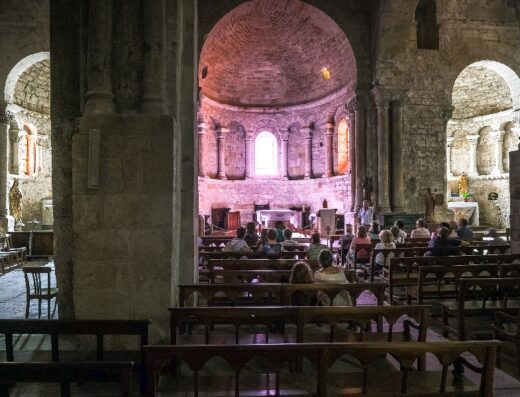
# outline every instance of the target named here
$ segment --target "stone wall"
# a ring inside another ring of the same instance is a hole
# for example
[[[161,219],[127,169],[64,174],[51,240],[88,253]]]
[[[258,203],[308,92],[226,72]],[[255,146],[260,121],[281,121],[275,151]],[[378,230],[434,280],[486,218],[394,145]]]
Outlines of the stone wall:
[[[75,236],[73,256],[74,266],[74,300],[77,318],[146,319],[153,320],[150,328],[152,341],[164,339],[168,336],[168,316],[166,308],[176,303],[172,290],[176,276],[172,263],[173,175],[173,120],[169,117],[156,117],[137,115],[109,115],[81,118],[79,133],[73,138],[73,232]],[[94,128],[101,130],[99,169],[99,189],[87,190],[87,182],[89,143],[89,131]]]
[[[323,200],[327,200],[328,208],[336,208],[339,215],[348,212],[351,199],[350,194],[350,175],[335,177],[296,181],[271,180],[267,182],[260,180],[232,181],[223,181],[206,178],[199,178],[199,209],[202,215],[211,215],[211,208],[230,208],[234,211],[241,211],[241,218],[243,225],[252,219],[254,204],[270,204],[270,209],[287,209],[294,206],[300,207],[304,206],[311,209],[311,212],[315,212],[322,208]]]
[[[511,247],[513,253],[520,253],[520,150],[518,150],[510,153],[511,178],[510,179],[511,205],[511,214],[510,218],[511,226]]]

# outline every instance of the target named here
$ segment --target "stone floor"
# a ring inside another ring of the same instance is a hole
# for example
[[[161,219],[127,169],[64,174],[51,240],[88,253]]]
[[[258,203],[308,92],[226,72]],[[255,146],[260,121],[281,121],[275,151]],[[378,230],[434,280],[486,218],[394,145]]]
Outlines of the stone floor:
[[[0,318],[25,318],[25,282],[21,269],[16,269],[0,277]],[[21,335],[15,339],[15,355],[18,361],[50,361],[50,338],[46,336],[25,336]],[[495,390],[494,395],[500,397],[505,396],[509,397],[520,396],[520,382],[518,378],[518,368],[513,360],[503,359],[503,370],[497,369],[495,375]],[[18,385],[13,388],[11,395],[15,397],[30,396],[49,397],[59,395],[59,385]],[[72,386],[72,396],[113,396],[118,395],[118,387],[114,385],[88,385]],[[428,341],[444,340],[433,322],[427,337]],[[30,308],[30,318],[38,318],[37,303],[33,302]],[[4,338],[0,335],[0,360],[5,360],[4,343]],[[504,346],[503,353],[513,358],[515,351]],[[70,346],[70,351],[74,350],[73,345],[60,340],[61,348],[66,349]],[[137,386],[137,376],[134,382],[134,395],[138,395]],[[53,262],[39,262],[39,264],[53,266]],[[51,285],[55,285],[54,273],[52,272]],[[46,305],[43,307],[43,317],[47,316]],[[368,304],[370,300],[368,296],[364,299]],[[37,262],[31,262],[32,266]]]

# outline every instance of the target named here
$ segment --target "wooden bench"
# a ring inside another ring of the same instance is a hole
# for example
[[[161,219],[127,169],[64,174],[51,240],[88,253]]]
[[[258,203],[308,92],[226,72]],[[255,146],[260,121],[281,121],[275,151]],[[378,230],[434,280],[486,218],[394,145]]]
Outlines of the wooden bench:
[[[195,396],[220,394],[225,395],[315,395],[319,397],[330,395],[343,395],[394,396],[398,395],[429,396],[459,395],[470,396],[491,396],[493,392],[493,382],[495,359],[498,342],[492,341],[469,342],[398,342],[320,343],[244,345],[209,345],[145,346],[143,350],[147,376],[148,396],[164,393],[194,394]],[[161,368],[171,362],[184,363],[193,371],[188,373],[182,370],[169,382],[164,376],[158,389]],[[415,364],[428,353],[437,358],[442,370],[416,370]],[[205,364],[216,357],[226,362],[217,375],[211,375],[204,371]],[[290,372],[286,369],[305,359],[312,369],[301,373]],[[475,385],[462,374],[464,367],[480,375],[480,383]],[[245,369],[245,364],[254,362],[261,364],[260,373]],[[388,354],[400,364],[399,368],[386,359]],[[449,368],[452,364],[455,369],[453,378]],[[337,359],[348,356],[347,362]],[[475,359],[468,361],[468,353]],[[223,373],[224,368],[229,368],[228,373]],[[330,371],[334,363],[335,370]]]
[[[19,258],[17,253],[3,252],[0,251],[0,265],[2,269],[2,275],[8,273],[8,272],[17,268],[21,265]]]
[[[341,284],[323,283],[301,284],[266,283],[251,284],[205,284],[183,285],[179,285],[179,307],[186,307],[189,298],[194,295],[200,295],[203,299],[207,301],[208,306],[234,306],[239,305],[244,306],[290,306],[291,296],[297,292],[310,296],[315,296],[318,292],[327,294],[332,302],[335,296],[344,291],[348,292],[352,299],[354,305],[357,304],[357,300],[362,293],[367,291],[373,294],[376,299],[378,305],[383,305],[384,297],[384,293],[386,285],[382,283],[359,283]]]
[[[204,246],[214,245],[218,246],[222,244],[225,245],[235,237],[233,236],[202,236],[201,239]]]
[[[103,362],[104,350],[104,335],[135,335],[140,337],[140,347],[148,343],[148,327],[150,323],[148,320],[0,320],[0,334],[5,335],[6,355],[7,361],[14,361],[14,356],[13,335],[21,334],[40,335],[51,335],[51,341],[52,361],[56,362],[59,361],[59,335],[96,335],[96,359]]]
[[[436,300],[456,298],[458,293],[458,280],[464,277],[469,277],[473,278],[480,277],[496,278],[500,276],[500,266],[496,264],[489,264],[485,265],[466,265],[444,266],[437,265],[431,266],[420,266],[417,284],[406,288],[407,298],[408,304],[411,304],[414,299],[418,300],[418,304],[423,304],[424,299],[431,299]]]
[[[217,325],[230,325],[234,327],[234,342],[238,345],[241,325],[261,325],[265,334],[265,343],[269,343],[270,330],[281,324],[286,331],[285,325],[291,324],[297,326],[295,337],[290,339],[300,343],[306,341],[314,335],[304,332],[312,325],[319,324],[320,331],[324,324],[328,325],[327,341],[334,342],[338,336],[337,329],[341,324],[355,326],[354,330],[347,335],[357,341],[411,341],[410,328],[417,329],[417,336],[416,341],[425,341],[429,314],[429,306],[360,306],[356,307],[338,306],[334,307],[290,306],[288,307],[225,307],[170,308],[170,344],[196,343],[200,341],[199,335],[185,335],[184,330],[186,326],[192,327],[197,325],[204,327],[204,336],[203,343],[207,344],[211,342],[224,343],[229,341],[226,334],[219,334],[212,326]],[[397,320],[405,316],[403,333],[394,332],[393,328]],[[383,321],[388,325],[383,333]],[[289,336],[285,333],[284,342],[288,341]],[[326,336],[322,331],[319,335]],[[376,328],[371,327],[376,323]]]
[[[493,255],[476,255],[448,256],[438,257],[434,256],[412,257],[395,257],[390,259],[390,266],[383,268],[381,274],[381,281],[388,285],[388,295],[390,303],[397,302],[402,299],[406,298],[406,294],[402,296],[396,294],[395,289],[399,287],[405,287],[417,285],[419,274],[419,268],[423,266],[431,266],[435,265],[444,266],[464,265],[473,264],[500,264],[509,263],[520,260],[520,254],[505,254]]]
[[[210,259],[207,265],[208,269],[213,270],[217,269],[230,270],[291,270],[294,264],[302,260],[298,259],[274,259],[267,258],[263,259]],[[317,261],[303,260],[311,266],[311,268],[316,270],[320,267]]]
[[[443,334],[446,338],[451,333],[461,340],[465,340],[467,337],[465,327],[465,317],[469,316],[486,315],[492,315],[498,311],[517,311],[520,307],[520,278],[508,277],[510,278],[463,278],[459,280],[458,294],[456,300],[452,300],[436,302],[441,309]],[[455,316],[456,324],[455,328],[449,325],[449,319]],[[510,299],[511,295],[517,299]]]
[[[9,389],[16,383],[60,383],[61,387],[61,396],[66,397],[71,397],[71,392],[70,387],[71,383],[110,382],[118,381],[121,384],[121,397],[129,397],[131,393],[133,362],[108,362],[54,363],[26,362],[22,363],[6,362],[0,363],[0,397],[8,397],[10,393]]]
[[[293,259],[297,258],[301,259],[305,259],[307,255],[307,251],[296,251],[292,252],[286,251],[278,253],[268,254],[261,252],[245,252],[241,253],[233,252],[199,252],[199,257],[207,261],[214,259],[238,259],[242,258],[255,259]]]

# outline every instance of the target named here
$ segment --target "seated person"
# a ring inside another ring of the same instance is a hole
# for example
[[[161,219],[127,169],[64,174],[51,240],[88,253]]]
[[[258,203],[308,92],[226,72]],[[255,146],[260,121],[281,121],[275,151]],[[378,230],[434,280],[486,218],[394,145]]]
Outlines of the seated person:
[[[338,241],[340,247],[343,247],[348,248],[350,244],[354,238],[353,232],[353,228],[351,224],[346,224],[345,229],[345,234],[341,236],[339,240]]]
[[[223,250],[225,252],[252,252],[251,248],[249,247],[244,239],[247,230],[243,227],[239,227],[236,232],[236,237],[229,241],[226,245]]]
[[[285,240],[283,232],[284,232],[285,228],[284,222],[280,220],[278,222],[277,220],[275,224],[276,236],[276,241],[278,242],[282,242]]]
[[[375,245],[375,249],[394,249],[397,247],[393,241],[393,237],[392,233],[388,230],[384,230],[380,232],[379,237],[381,241]],[[385,257],[383,253],[379,252],[376,256],[375,262],[376,266],[376,270],[380,270],[384,266],[389,266],[390,262],[390,258],[394,257],[394,253],[390,252],[386,257],[386,263],[385,261]]]
[[[290,239],[292,238],[293,231],[287,228],[284,231],[284,241],[282,244],[282,251],[286,251],[286,248],[287,247],[294,246],[298,245],[298,242],[294,240]],[[291,250],[289,249],[287,249],[287,250]]]
[[[399,236],[400,238],[398,242],[395,238],[394,241],[396,243],[404,243],[407,237],[407,234],[405,230],[404,232],[404,223],[403,221],[398,219],[398,220],[395,221],[394,226],[398,228],[399,232]]]
[[[248,222],[246,226],[246,233],[245,238],[244,238],[249,247],[250,246],[256,246],[258,242],[259,238],[257,233],[256,230],[256,226],[255,222]]]
[[[454,248],[462,246],[469,246],[469,243],[456,239],[450,237],[450,229],[444,227],[440,227],[437,232],[437,236],[432,239],[429,244],[429,249],[425,255],[438,256],[444,256],[455,255],[460,254],[460,251]]]
[[[486,237],[490,237],[492,239],[488,240],[488,245],[493,246],[499,246],[503,245],[504,246],[509,245],[507,241],[506,241],[502,238],[498,236],[496,229],[492,228],[490,228]]]
[[[416,229],[414,229],[411,233],[411,237],[412,239],[419,238],[430,238],[430,231],[426,228],[427,224],[423,218],[419,218],[416,222]]]
[[[366,227],[362,225],[358,227],[357,236],[353,239],[351,243],[349,252],[347,256],[349,259],[354,260],[356,245],[363,244],[370,245],[371,243],[370,237],[367,234]],[[357,259],[367,262],[369,259],[369,252],[364,249],[360,249],[357,254]]]
[[[333,259],[332,253],[329,249],[324,249],[319,252],[318,261],[322,268],[314,273],[314,281],[320,283],[333,283],[346,284],[348,283],[343,269],[332,265]],[[332,301],[333,306],[352,306],[352,302],[350,296],[347,291],[342,291]],[[323,306],[331,306],[330,297],[325,293],[320,293],[318,296],[319,303]]]
[[[307,254],[307,258],[311,260],[315,260],[318,259],[318,255],[320,251],[324,249],[328,249],[329,248],[325,245],[321,244],[321,238],[320,233],[316,232],[312,234],[311,239],[311,243],[308,249]]]
[[[407,237],[403,237],[400,232],[401,232],[398,227],[394,225],[390,229],[390,233],[391,233],[393,238],[393,242],[396,244],[401,244],[405,243],[405,238]]]
[[[292,268],[290,279],[289,278],[289,283],[296,284],[307,284],[314,283],[311,268],[304,262],[296,262]],[[293,293],[291,297],[291,306],[311,306],[316,305],[317,301],[316,296],[310,297],[306,294],[298,291]]]
[[[467,227],[469,223],[465,218],[460,218],[457,224],[458,228],[455,230],[457,234],[458,238],[464,241],[472,241],[474,236],[473,231]]]
[[[369,230],[369,233],[368,233],[371,240],[378,240],[381,229],[380,231],[380,226],[378,221],[373,221]]]
[[[276,237],[277,233],[276,230],[272,229],[268,229],[266,236],[267,237],[267,241],[259,247],[258,251],[261,252],[268,254],[280,253],[282,251],[282,247],[281,244],[276,241]]]
[[[450,227],[449,228],[451,231],[450,237],[454,238],[458,238],[457,231],[456,233],[457,226],[457,222],[453,221],[450,221],[449,224]]]

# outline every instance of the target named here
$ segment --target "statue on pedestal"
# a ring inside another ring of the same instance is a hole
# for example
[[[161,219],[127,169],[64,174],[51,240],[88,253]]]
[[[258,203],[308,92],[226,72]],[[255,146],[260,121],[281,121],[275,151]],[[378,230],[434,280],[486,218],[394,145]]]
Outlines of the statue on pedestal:
[[[433,217],[435,209],[435,198],[431,191],[431,188],[427,188],[426,193],[424,197],[425,207],[425,219],[427,223],[433,223],[434,221]]]
[[[362,182],[363,194],[363,200],[366,200],[370,202],[370,204],[373,204],[372,200],[373,192],[373,188],[371,178],[365,176]]]
[[[20,222],[22,218],[22,203],[21,205],[22,194],[19,188],[19,184],[18,179],[15,179],[9,193],[9,211],[11,216],[15,219],[15,223]]]
[[[464,193],[469,193],[469,181],[467,175],[464,173],[461,174],[458,184],[459,192],[459,196],[463,197]]]

